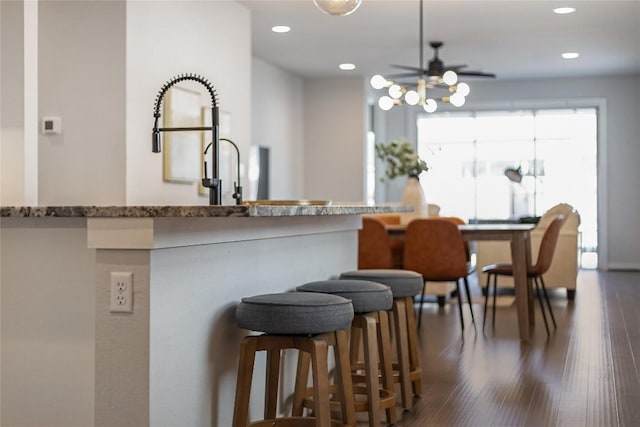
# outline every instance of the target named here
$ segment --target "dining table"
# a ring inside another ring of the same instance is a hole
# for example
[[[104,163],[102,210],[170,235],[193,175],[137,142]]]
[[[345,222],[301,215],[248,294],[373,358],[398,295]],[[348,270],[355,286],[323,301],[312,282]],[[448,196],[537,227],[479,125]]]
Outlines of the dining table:
[[[521,341],[528,341],[531,336],[531,328],[534,324],[533,295],[531,280],[527,277],[527,267],[531,264],[530,241],[530,231],[536,226],[532,224],[520,224],[504,223],[502,224],[466,224],[458,226],[463,238],[467,241],[489,240],[494,241],[510,241],[515,293],[515,301],[517,312],[519,335]],[[387,224],[386,228],[390,239],[397,242],[403,240],[407,224]]]

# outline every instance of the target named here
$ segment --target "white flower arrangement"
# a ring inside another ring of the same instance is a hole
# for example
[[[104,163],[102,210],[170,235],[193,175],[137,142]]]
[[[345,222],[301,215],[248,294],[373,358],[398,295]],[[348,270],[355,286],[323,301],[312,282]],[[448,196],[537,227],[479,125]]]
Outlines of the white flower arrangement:
[[[426,162],[420,158],[413,148],[413,144],[404,138],[399,140],[391,140],[388,144],[380,143],[375,145],[377,157],[386,163],[386,169],[385,176],[389,179],[393,179],[400,176],[409,176],[418,177],[422,172],[427,171],[429,168]]]

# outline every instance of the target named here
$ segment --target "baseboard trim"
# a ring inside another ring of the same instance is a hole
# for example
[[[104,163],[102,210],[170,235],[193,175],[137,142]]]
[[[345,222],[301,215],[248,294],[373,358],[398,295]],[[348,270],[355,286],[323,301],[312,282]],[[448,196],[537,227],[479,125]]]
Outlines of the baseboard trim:
[[[609,262],[608,265],[608,270],[611,271],[640,271],[640,263],[635,263],[613,262]]]

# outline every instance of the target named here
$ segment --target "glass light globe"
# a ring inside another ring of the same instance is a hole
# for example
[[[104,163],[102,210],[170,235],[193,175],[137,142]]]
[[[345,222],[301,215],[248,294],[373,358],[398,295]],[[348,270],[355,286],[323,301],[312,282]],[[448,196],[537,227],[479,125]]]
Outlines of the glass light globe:
[[[373,76],[370,80],[370,82],[371,86],[375,89],[380,89],[384,88],[387,84],[387,80],[381,75],[378,74]]]
[[[419,95],[416,91],[412,90],[405,92],[405,100],[407,104],[412,105],[416,105],[419,101]]]
[[[456,92],[450,97],[449,102],[456,107],[460,107],[465,104],[466,99],[465,98],[465,97],[460,94]]]
[[[426,112],[431,113],[435,112],[437,109],[437,104],[435,100],[433,99],[427,99],[425,102],[424,107],[423,107]]]
[[[389,87],[389,96],[395,99],[399,99],[402,95],[402,91],[400,86],[396,84],[394,84]]]
[[[391,109],[393,107],[394,103],[393,99],[391,97],[387,96],[383,96],[379,99],[378,104],[381,109],[386,111]]]
[[[442,77],[445,84],[450,85],[450,86],[455,84],[456,83],[458,78],[457,74],[453,71],[449,70],[444,73]]]
[[[468,84],[464,83],[459,83],[457,86],[457,87],[456,93],[460,93],[459,94],[466,97],[470,92],[470,88]]]
[[[337,16],[345,16],[350,14],[354,12],[361,4],[363,0],[313,0],[315,5],[322,11],[327,14]]]

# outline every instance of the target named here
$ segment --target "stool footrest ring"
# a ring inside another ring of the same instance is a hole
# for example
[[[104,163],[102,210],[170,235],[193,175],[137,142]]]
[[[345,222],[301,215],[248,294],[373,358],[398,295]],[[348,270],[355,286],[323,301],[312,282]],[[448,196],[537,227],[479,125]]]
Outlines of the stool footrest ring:
[[[368,412],[367,399],[367,390],[366,386],[361,386],[353,385],[354,403],[355,412]],[[396,400],[394,392],[384,389],[379,389],[380,402],[379,407],[382,409],[387,409],[395,407]],[[306,391],[306,396],[303,401],[303,406],[308,409],[313,409],[314,405],[313,394],[313,389],[309,387]],[[330,403],[331,410],[336,412],[340,410],[340,401],[331,400]],[[330,393],[337,393],[337,387],[333,385],[330,388]]]
[[[316,423],[315,419],[306,417],[288,417],[286,418],[281,418],[269,420],[263,420],[259,421],[249,424],[250,427],[315,427]],[[353,427],[336,420],[331,420],[331,427]]]

